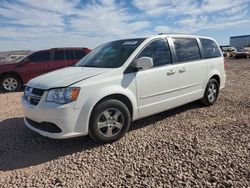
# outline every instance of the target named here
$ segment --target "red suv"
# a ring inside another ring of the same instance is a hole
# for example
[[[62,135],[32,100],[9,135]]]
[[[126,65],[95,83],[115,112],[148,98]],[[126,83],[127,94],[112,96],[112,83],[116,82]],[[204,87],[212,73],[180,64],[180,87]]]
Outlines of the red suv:
[[[0,90],[7,92],[20,90],[21,87],[31,79],[42,74],[55,70],[69,66],[73,65],[86,55],[86,54],[90,52],[91,50],[87,48],[53,48],[53,49],[38,51],[31,54],[17,63],[11,64],[6,64],[0,65]]]

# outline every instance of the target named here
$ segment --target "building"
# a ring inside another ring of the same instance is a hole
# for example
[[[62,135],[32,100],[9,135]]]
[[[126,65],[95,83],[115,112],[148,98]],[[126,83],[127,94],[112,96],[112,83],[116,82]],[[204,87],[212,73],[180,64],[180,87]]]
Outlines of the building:
[[[240,36],[234,36],[230,37],[230,46],[238,48],[246,47],[250,47],[250,35],[244,35]]]

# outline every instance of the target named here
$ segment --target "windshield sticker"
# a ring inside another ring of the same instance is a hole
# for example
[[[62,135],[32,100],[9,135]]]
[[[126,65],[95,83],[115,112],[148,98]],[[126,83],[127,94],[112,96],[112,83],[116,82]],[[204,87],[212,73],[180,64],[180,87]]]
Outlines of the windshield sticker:
[[[126,41],[122,44],[125,45],[135,45],[139,42],[137,41]]]

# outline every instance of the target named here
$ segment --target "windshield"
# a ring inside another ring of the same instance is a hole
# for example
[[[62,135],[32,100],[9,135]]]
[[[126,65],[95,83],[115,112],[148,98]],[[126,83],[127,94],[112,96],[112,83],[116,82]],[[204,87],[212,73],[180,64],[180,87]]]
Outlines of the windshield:
[[[122,40],[110,42],[99,46],[77,63],[76,66],[87,67],[109,68],[116,68],[122,66],[123,64],[132,53],[145,39],[129,39],[127,40]]]

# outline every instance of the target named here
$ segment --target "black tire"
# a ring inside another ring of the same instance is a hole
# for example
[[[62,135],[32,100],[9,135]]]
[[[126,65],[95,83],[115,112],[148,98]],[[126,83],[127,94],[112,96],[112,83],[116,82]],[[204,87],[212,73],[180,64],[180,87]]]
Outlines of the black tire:
[[[12,92],[19,91],[21,89],[22,85],[22,83],[19,77],[15,75],[11,74],[10,74],[3,76],[0,80],[0,90],[3,92]],[[7,86],[7,83],[10,83],[11,81],[13,85],[9,84],[11,85]]]
[[[207,84],[206,89],[204,93],[204,95],[202,99],[199,101],[201,102],[205,105],[208,106],[213,105],[217,100],[219,93],[219,84],[217,80],[212,78],[212,79],[209,80]],[[214,89],[212,89],[213,87],[214,85]]]
[[[129,111],[126,105],[120,101],[114,99],[110,99],[102,102],[95,107],[92,112],[90,120],[89,129],[89,136],[95,141],[101,143],[108,143],[113,142],[118,140],[125,135],[129,128],[131,120],[131,116]],[[119,112],[121,114],[118,116]],[[117,127],[119,124],[119,128]]]

